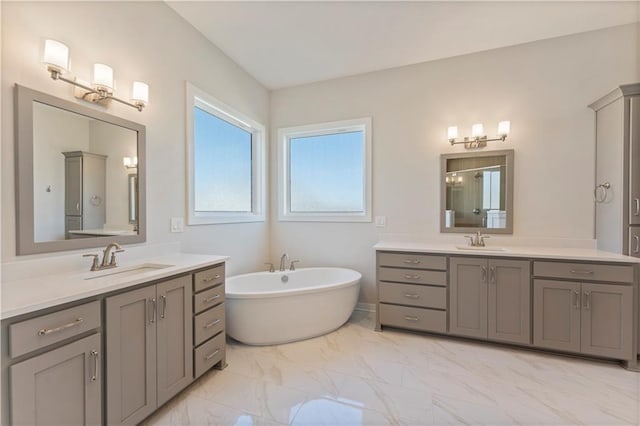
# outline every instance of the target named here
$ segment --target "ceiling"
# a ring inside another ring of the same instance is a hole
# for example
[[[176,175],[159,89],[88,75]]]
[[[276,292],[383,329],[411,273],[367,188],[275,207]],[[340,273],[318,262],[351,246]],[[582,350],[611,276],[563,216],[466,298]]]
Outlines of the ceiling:
[[[418,2],[385,1],[323,2],[261,2],[171,1],[167,4],[237,63],[270,90],[418,63],[507,46],[640,21],[640,1],[607,2],[581,1],[557,2],[553,1],[531,2],[520,1],[484,2],[480,1]]]

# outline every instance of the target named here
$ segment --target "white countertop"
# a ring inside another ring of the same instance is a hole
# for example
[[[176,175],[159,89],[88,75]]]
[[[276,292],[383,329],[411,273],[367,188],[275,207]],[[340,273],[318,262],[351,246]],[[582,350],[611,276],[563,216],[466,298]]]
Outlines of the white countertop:
[[[0,320],[79,300],[107,293],[150,281],[213,265],[227,260],[228,256],[204,255],[177,253],[168,255],[120,262],[118,267],[99,271],[71,272],[56,274],[49,274],[6,282],[2,282],[2,294]],[[163,266],[159,269],[154,269],[132,275],[118,274],[142,265]],[[86,279],[91,277],[99,277],[94,279]]]
[[[418,252],[471,256],[480,256],[530,258],[565,260],[610,262],[623,263],[640,263],[640,258],[633,257],[589,248],[555,247],[509,246],[495,245],[504,251],[491,251],[491,242],[487,242],[486,250],[470,249],[461,249],[457,246],[465,247],[465,243],[455,244],[397,241],[382,241],[373,246],[377,250],[385,251]]]

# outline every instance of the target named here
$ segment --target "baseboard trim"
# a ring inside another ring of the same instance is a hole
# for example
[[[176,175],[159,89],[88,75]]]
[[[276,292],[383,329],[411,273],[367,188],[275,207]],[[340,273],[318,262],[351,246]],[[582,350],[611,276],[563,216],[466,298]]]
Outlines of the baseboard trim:
[[[360,311],[375,313],[376,311],[376,306],[375,304],[365,303],[357,303],[355,310]]]

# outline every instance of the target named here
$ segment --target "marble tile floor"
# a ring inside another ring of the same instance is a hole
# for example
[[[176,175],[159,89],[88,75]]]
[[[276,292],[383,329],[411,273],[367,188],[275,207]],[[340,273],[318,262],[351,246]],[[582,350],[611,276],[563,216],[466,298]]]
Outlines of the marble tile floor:
[[[145,421],[145,425],[443,425],[449,424],[492,425],[640,425],[640,373],[629,372],[617,364],[568,357],[475,342],[389,330],[374,332],[374,320],[371,314],[356,311],[347,324],[331,334],[291,344],[265,347],[251,347],[230,340],[227,352],[228,367],[222,371],[212,370]]]

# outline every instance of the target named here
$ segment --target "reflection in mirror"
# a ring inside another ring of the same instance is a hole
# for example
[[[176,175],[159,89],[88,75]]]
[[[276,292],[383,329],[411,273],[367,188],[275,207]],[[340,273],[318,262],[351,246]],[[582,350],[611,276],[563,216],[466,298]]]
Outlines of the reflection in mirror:
[[[133,225],[133,231],[137,231],[137,225],[138,221],[137,212],[138,210],[137,205],[138,199],[137,195],[138,191],[138,181],[136,173],[130,173],[128,176],[128,216],[129,224]]]
[[[17,224],[17,254],[37,253],[99,246],[112,241],[123,243],[145,241],[144,230],[139,220],[145,195],[140,189],[139,172],[144,170],[144,126],[79,105],[16,85],[18,122],[16,166],[18,170],[16,191],[18,207]],[[138,157],[137,169],[123,165],[123,157]]]
[[[491,233],[512,233],[513,179],[513,150],[476,153],[452,154],[442,156],[442,193],[441,232],[465,232],[481,230]]]

